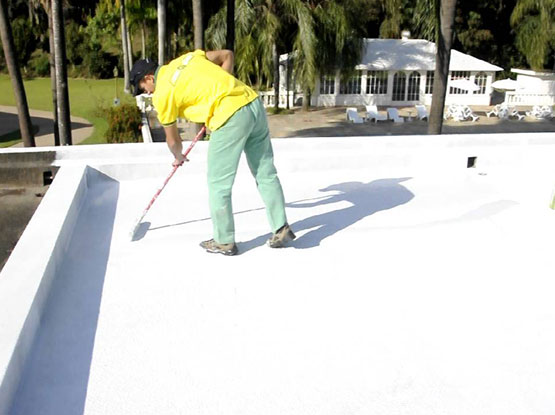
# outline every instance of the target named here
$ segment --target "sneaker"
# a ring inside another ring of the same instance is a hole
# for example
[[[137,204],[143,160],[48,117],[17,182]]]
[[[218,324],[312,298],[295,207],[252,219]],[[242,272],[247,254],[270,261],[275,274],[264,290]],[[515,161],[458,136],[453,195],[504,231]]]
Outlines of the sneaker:
[[[274,233],[274,234],[267,242],[268,246],[272,248],[280,248],[285,246],[285,244],[295,239],[296,237],[287,223]]]
[[[214,239],[209,239],[211,240],[204,241],[200,243],[200,246],[208,252],[213,253],[220,253],[227,256],[232,256],[238,254],[238,249],[236,243],[222,244],[217,243]]]

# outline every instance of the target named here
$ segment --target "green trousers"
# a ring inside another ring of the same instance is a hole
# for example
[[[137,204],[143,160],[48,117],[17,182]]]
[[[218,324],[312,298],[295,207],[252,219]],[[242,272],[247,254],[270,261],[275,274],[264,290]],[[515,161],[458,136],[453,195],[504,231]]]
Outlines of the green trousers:
[[[257,187],[265,206],[272,233],[276,231],[286,223],[285,204],[282,188],[273,161],[273,153],[265,110],[260,99],[256,99],[236,112],[224,125],[211,133],[208,151],[208,170],[207,174],[209,191],[209,202],[213,228],[213,237],[216,242],[223,244],[235,242],[235,231],[232,204],[232,189],[241,155],[244,150],[250,170],[256,181]]]

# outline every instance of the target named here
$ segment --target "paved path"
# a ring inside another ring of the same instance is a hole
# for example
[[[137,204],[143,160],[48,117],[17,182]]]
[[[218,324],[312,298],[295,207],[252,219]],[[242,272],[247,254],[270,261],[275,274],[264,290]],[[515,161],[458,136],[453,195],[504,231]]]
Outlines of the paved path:
[[[36,110],[30,110],[31,121],[33,125],[38,126],[38,131],[35,135],[35,140],[36,146],[54,146],[54,138],[52,116],[52,112]],[[19,124],[16,107],[6,106],[0,106],[0,136],[19,129]],[[87,120],[80,117],[71,116],[72,138],[74,144],[78,144],[90,136],[93,131],[93,125]],[[18,143],[13,147],[23,147],[23,143]]]

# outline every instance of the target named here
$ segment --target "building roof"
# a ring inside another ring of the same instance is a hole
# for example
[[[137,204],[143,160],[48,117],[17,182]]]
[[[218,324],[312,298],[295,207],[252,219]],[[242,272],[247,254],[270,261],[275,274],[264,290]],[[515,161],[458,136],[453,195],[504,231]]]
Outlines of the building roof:
[[[525,75],[540,78],[540,79],[551,80],[555,79],[555,72],[553,71],[537,71],[522,69],[515,68],[511,68],[511,72],[516,73],[520,75]]]
[[[364,48],[361,60],[361,64],[357,65],[356,69],[378,70],[435,70],[436,43],[421,39],[364,39]],[[471,56],[452,49],[449,69],[452,71],[502,71],[502,68]]]

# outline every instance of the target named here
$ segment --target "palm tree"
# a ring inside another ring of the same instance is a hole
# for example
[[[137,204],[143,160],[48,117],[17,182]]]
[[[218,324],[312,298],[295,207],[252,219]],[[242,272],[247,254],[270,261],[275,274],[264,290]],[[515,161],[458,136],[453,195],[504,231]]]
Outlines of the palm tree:
[[[518,0],[511,16],[511,24],[516,32],[516,46],[525,56],[532,69],[538,70],[542,70],[547,60],[548,54],[553,52],[555,48],[555,1],[551,0]]]
[[[123,59],[124,81],[124,91],[129,94],[130,91],[130,72],[132,65],[132,57],[130,37],[129,28],[127,21],[127,9],[126,5],[125,0],[117,0],[115,6],[118,7],[119,5],[120,17],[120,22],[121,38]]]
[[[35,143],[31,120],[23,82],[17,61],[12,31],[8,18],[7,4],[6,0],[0,0],[0,33],[2,40],[4,54],[11,80],[17,105],[19,125],[22,139],[25,147],[34,147]]]
[[[52,19],[51,0],[39,0],[47,16],[48,20],[49,42],[49,51],[50,49],[49,58],[51,85],[51,89],[53,109],[53,120],[54,140],[55,146],[60,146],[60,137],[59,133],[57,104],[56,83],[55,58],[54,57],[54,39]]]
[[[259,88],[264,82],[272,80],[274,85],[275,99],[275,105],[278,106],[279,82],[279,53],[291,45],[295,55],[294,68],[299,82],[307,93],[314,86],[316,77],[316,39],[314,31],[314,20],[307,2],[300,0],[253,0],[238,2],[235,12],[236,52],[237,76],[245,82],[258,84]],[[225,46],[226,20],[226,10],[222,10],[212,17],[207,33],[210,47],[219,48]]]
[[[204,49],[204,34],[203,23],[202,4],[201,0],[192,0],[193,12],[193,17],[194,39],[194,45],[195,49]]]
[[[443,120],[443,116],[449,71],[449,66],[451,50],[454,32],[453,28],[456,5],[457,0],[441,0],[439,5],[440,27],[436,44],[436,63],[433,87],[433,94],[428,131],[429,134],[441,134]]]
[[[49,54],[50,75],[51,83],[51,91],[53,107],[53,120],[54,142],[55,147],[60,145],[60,140],[58,126],[57,95],[56,97],[56,79],[54,55],[54,40],[52,20],[51,0],[31,0],[29,3],[29,8],[34,10],[33,15],[36,16],[36,10],[42,7],[47,16],[48,22]]]
[[[439,35],[439,27],[440,23],[439,10],[439,0],[417,0],[415,5],[414,12],[411,21],[415,38],[427,39],[436,42]]]
[[[384,0],[383,4],[384,6],[385,17],[380,26],[380,38],[399,38],[401,21],[402,16],[401,11],[401,0]]]
[[[146,59],[146,42],[147,24],[150,23],[155,22],[157,18],[157,11],[155,7],[153,7],[153,3],[143,0],[127,0],[126,5],[126,19],[131,32],[132,34],[131,28],[139,28],[141,33],[141,58]]]
[[[353,72],[355,67],[360,61],[363,43],[358,31],[354,29],[355,26],[352,20],[358,18],[358,16],[352,16],[348,10],[347,10],[352,4],[335,1],[320,1],[310,10],[314,17],[315,27],[315,35],[317,40],[316,47],[316,60],[318,73],[323,74],[333,74],[340,71],[345,78]]]
[[[167,11],[166,0],[158,0],[157,3],[158,27],[158,63],[162,66],[165,62],[166,38],[167,25],[166,12]]]
[[[123,58],[124,82],[124,91],[129,94],[130,90],[130,72],[131,64],[130,60],[129,47],[128,36],[129,36],[127,23],[126,18],[125,4],[125,0],[119,0],[120,18],[121,37]]]
[[[57,106],[58,120],[58,126],[61,143],[63,145],[71,145],[72,143],[69,100],[67,74],[66,50],[65,37],[65,30],[63,14],[62,0],[52,0],[52,20],[53,28],[56,83]]]

